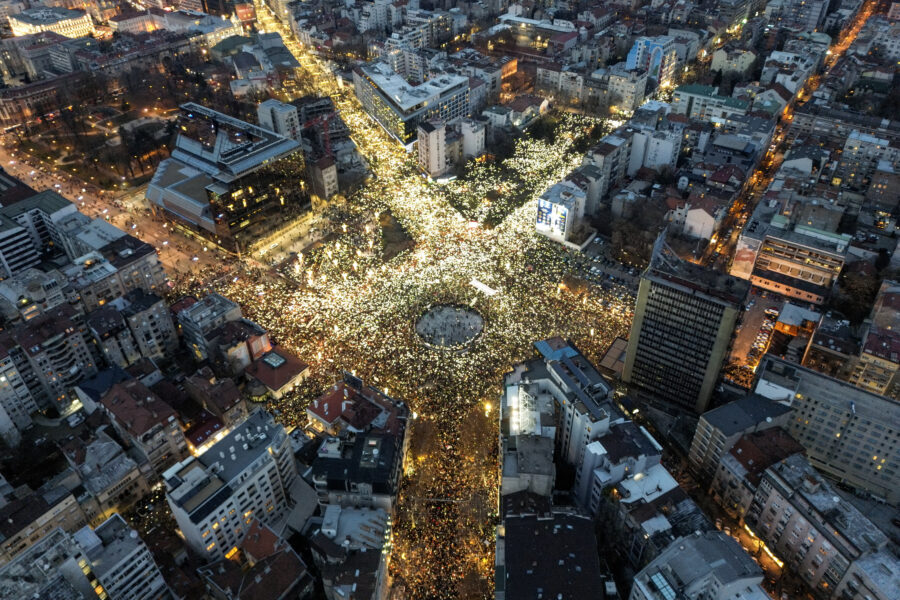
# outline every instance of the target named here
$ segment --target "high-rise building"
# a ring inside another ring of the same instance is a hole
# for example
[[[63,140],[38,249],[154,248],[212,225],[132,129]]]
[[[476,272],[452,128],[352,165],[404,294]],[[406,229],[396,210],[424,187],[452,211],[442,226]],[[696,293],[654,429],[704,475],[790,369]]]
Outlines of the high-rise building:
[[[258,105],[257,110],[258,121],[261,126],[274,132],[282,136],[295,140],[300,140],[301,125],[298,115],[297,107],[291,104],[283,103],[275,99],[268,99]]]
[[[657,242],[649,267],[642,273],[622,380],[639,388],[653,398],[695,413],[702,413],[707,408],[729,348],[735,325],[741,312],[741,306],[749,287],[748,282],[679,259],[665,243],[663,233]]]
[[[83,551],[88,563],[83,570],[89,566],[96,579],[96,583],[91,582],[95,592],[99,598],[130,600],[160,600],[172,598],[161,573],[144,541],[140,538],[136,531],[130,528],[119,513],[115,513],[95,529],[85,527],[74,534],[74,540]]]
[[[586,193],[571,181],[564,181],[553,185],[538,199],[536,218],[536,231],[555,241],[562,243],[573,242],[583,223],[586,200]]]
[[[639,69],[645,70],[651,79],[655,79],[658,85],[663,86],[671,84],[675,71],[677,59],[677,53],[675,47],[675,38],[665,35],[653,37],[640,37],[636,39],[626,58],[626,69],[630,70]]]
[[[900,502],[900,424],[900,404],[896,401],[767,354],[758,367],[754,391],[771,399],[791,404],[794,414],[785,429],[806,449],[808,459],[813,466],[844,484],[865,490],[891,503]]]
[[[212,293],[177,313],[177,319],[181,326],[186,344],[194,353],[198,360],[209,358],[209,351],[207,337],[220,326],[228,322],[236,321],[242,317],[241,309],[236,303],[216,293]]]
[[[432,177],[438,177],[447,172],[448,167],[446,153],[446,124],[438,119],[431,119],[419,123],[417,133],[417,145],[419,165]]]
[[[180,530],[188,546],[205,559],[221,559],[244,538],[244,534],[254,520],[268,525],[283,516],[289,505],[289,490],[297,476],[297,472],[291,445],[283,427],[272,420],[271,416],[258,409],[221,440],[197,457],[190,457],[172,467],[164,473],[167,500]]]

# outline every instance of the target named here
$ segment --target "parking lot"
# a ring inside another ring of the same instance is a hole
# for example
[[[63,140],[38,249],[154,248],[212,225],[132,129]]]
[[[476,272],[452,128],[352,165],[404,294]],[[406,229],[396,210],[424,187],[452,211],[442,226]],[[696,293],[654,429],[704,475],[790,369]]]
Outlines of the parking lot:
[[[598,285],[605,284],[604,287],[619,285],[635,291],[639,285],[641,271],[639,268],[625,265],[611,258],[607,253],[608,244],[598,237],[583,252],[579,253],[582,275],[585,280]]]
[[[765,352],[771,338],[777,316],[780,312],[785,302],[783,298],[769,292],[764,292],[752,287],[750,298],[747,302],[747,306],[740,324],[736,331],[736,335],[729,363],[754,367]]]

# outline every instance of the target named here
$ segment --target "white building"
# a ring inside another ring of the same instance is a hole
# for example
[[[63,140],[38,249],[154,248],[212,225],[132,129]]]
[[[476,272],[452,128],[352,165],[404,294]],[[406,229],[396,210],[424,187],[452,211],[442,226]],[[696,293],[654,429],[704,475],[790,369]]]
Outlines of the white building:
[[[439,119],[432,119],[420,123],[417,130],[418,134],[418,141],[417,145],[419,165],[432,177],[439,177],[448,171],[448,162],[446,154],[446,124]]]
[[[564,181],[551,186],[538,200],[536,226],[537,232],[555,241],[562,243],[573,240],[574,232],[580,227],[583,220],[586,197],[586,192],[570,181]]]
[[[678,132],[671,131],[637,130],[632,136],[631,151],[628,163],[627,175],[632,176],[642,167],[652,168],[658,171],[666,167],[674,171],[681,148],[682,137]]]
[[[74,540],[80,546],[87,558],[99,584],[93,588],[99,597],[104,597],[101,592],[105,592],[107,598],[119,600],[155,600],[170,597],[165,581],[149,550],[136,531],[130,528],[120,514],[116,513],[92,531],[88,526],[73,534]]]
[[[209,357],[206,337],[215,329],[227,322],[236,321],[242,317],[240,306],[231,300],[216,293],[211,293],[177,314],[177,319],[181,326],[186,345],[193,351],[199,361]]]
[[[65,37],[72,38],[88,37],[94,33],[93,23],[89,14],[83,11],[56,7],[40,7],[27,9],[9,17],[10,28],[14,36],[23,36],[48,31],[52,31]]]
[[[258,105],[257,110],[258,121],[261,126],[274,132],[282,136],[295,140],[300,140],[301,125],[299,118],[297,109],[294,105],[283,103],[275,99],[268,99]]]
[[[469,77],[448,73],[441,73],[418,85],[412,85],[384,63],[376,62],[357,67],[353,72],[353,77],[355,92],[366,111],[392,135],[405,145],[414,141],[419,123],[430,118],[439,118],[447,122],[468,115],[470,111],[469,90]]]
[[[272,420],[271,416],[258,409],[225,437],[199,456],[188,458],[164,472],[167,500],[186,543],[201,556],[207,559],[223,558],[242,538],[245,531],[254,519],[269,525],[282,516],[289,507],[289,490],[297,476],[291,445],[283,427]]]
[[[459,124],[460,133],[462,137],[463,151],[464,158],[475,158],[484,153],[485,145],[485,128],[484,124],[472,119],[462,119]]]
[[[716,531],[695,534],[677,539],[635,576],[634,583],[629,600],[672,600],[676,598],[688,600],[766,600],[770,597],[761,586],[763,571],[737,542],[724,533]]]

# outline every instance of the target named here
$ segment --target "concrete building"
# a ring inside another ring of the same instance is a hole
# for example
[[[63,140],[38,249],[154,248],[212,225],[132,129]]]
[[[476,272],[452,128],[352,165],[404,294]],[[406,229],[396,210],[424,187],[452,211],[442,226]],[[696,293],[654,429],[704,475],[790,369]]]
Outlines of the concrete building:
[[[365,109],[387,131],[405,146],[414,142],[418,125],[424,121],[435,117],[447,122],[469,115],[469,77],[446,73],[440,74],[416,86],[410,84],[384,63],[375,62],[354,68],[353,75],[355,93]]]
[[[31,391],[25,378],[18,368],[15,356],[22,356],[21,350],[9,335],[0,335],[0,414],[0,434],[11,447],[17,446],[21,438],[21,432],[30,426],[32,422],[31,415],[38,411],[38,405]]]
[[[632,475],[645,472],[652,467],[660,463],[662,448],[644,428],[628,421],[612,425],[609,432],[587,445],[583,461],[578,467],[576,478],[578,484],[575,491],[577,500],[580,506],[594,516],[598,514],[604,491],[613,487]]]
[[[0,274],[4,279],[40,263],[40,255],[54,245],[61,245],[62,240],[58,230],[58,223],[67,217],[77,212],[76,206],[54,191],[47,190],[0,208]]]
[[[114,384],[101,399],[102,406],[120,437],[135,449],[156,475],[162,474],[168,467],[182,459],[188,452],[176,411],[138,380],[130,379]]]
[[[152,209],[192,236],[199,236],[230,252],[241,254],[256,242],[310,209],[309,197],[296,182],[296,173],[304,171],[303,159],[299,143],[276,133],[193,103],[181,105],[180,128],[170,157],[159,164],[145,194]]]
[[[257,110],[258,121],[261,126],[274,132],[281,136],[299,141],[302,128],[298,114],[297,107],[291,104],[283,103],[275,99],[268,99],[258,105]]]
[[[896,595],[896,590],[900,589],[900,561],[894,553],[889,550],[883,550],[860,557],[851,564],[842,581],[834,592],[834,597],[849,600],[889,600]]]
[[[579,246],[584,242],[585,235],[583,226],[586,198],[586,192],[570,181],[564,181],[553,185],[540,196],[538,202],[535,228],[537,232],[559,243],[569,243]]]
[[[164,579],[149,550],[136,531],[130,528],[119,514],[114,514],[94,530],[86,527],[75,533],[73,537],[87,559],[90,570],[96,578],[97,584],[93,586],[97,596],[126,600],[164,600],[172,597]]]
[[[97,581],[86,556],[81,548],[65,530],[58,528],[49,531],[35,542],[31,547],[0,567],[0,598],[35,598],[59,600],[83,600],[97,595],[93,588]]]
[[[523,598],[601,598],[605,588],[603,574],[597,551],[597,540],[590,518],[579,514],[559,510],[553,513],[536,515],[532,513],[507,514],[498,529],[496,553],[496,583],[495,598],[501,600]]]
[[[773,427],[764,430],[746,434],[728,451],[720,459],[710,489],[712,496],[732,518],[742,520],[750,508],[765,470],[776,463],[782,461],[795,454],[803,454],[804,448],[780,427]]]
[[[635,41],[626,58],[626,69],[631,70],[640,69],[646,71],[649,77],[655,80],[658,86],[666,87],[672,83],[677,64],[677,56],[675,48],[675,38],[664,35],[653,37],[638,37]]]
[[[169,506],[187,545],[205,559],[221,559],[241,541],[254,519],[268,526],[283,516],[290,504],[289,489],[298,476],[289,440],[282,426],[275,423],[267,413],[258,409],[225,437],[199,456],[188,458],[172,467],[163,474]]]
[[[439,177],[448,171],[448,162],[446,154],[446,124],[438,119],[432,119],[419,123],[417,131],[417,148],[419,165],[428,175],[434,178]]]
[[[86,12],[53,6],[39,6],[33,8],[29,8],[9,17],[10,28],[14,36],[23,36],[47,31],[51,31],[68,38],[79,38],[89,36],[94,33],[93,21]]]
[[[651,397],[683,410],[701,414],[706,410],[730,345],[734,328],[749,286],[743,281],[681,260],[666,246],[663,233],[657,241],[649,267],[642,274],[622,380],[639,388]]]
[[[880,162],[884,161],[894,169],[900,168],[900,144],[892,143],[887,139],[853,130],[845,141],[839,164],[839,172],[845,185],[862,189],[867,188]]]
[[[123,300],[125,304],[122,314],[133,337],[141,357],[157,360],[170,358],[178,343],[177,333],[167,304],[164,299],[154,293],[149,293],[139,287],[124,295]]]
[[[125,513],[137,502],[150,493],[150,488],[137,463],[127,455],[121,446],[104,431],[100,430],[88,441],[77,438],[62,445],[62,451],[70,467],[78,474],[82,488],[76,498],[89,525],[96,526],[117,513]]]
[[[13,360],[40,409],[54,406],[58,408],[65,407],[72,399],[69,395],[70,389],[81,380],[90,377],[98,371],[88,342],[89,337],[83,327],[81,317],[72,305],[63,304],[25,323],[20,324],[11,331],[11,335],[17,346],[10,349]]]
[[[24,321],[31,319],[45,311],[60,305],[70,300],[70,290],[65,276],[58,269],[41,270],[34,268],[29,268],[0,282],[0,311],[10,323],[20,319]]]
[[[582,161],[584,166],[592,166],[598,169],[599,178],[597,182],[597,190],[598,198],[602,200],[624,179],[630,159],[632,143],[630,132],[623,130],[618,130],[602,138],[600,143],[589,150]]]
[[[211,293],[177,313],[176,317],[181,327],[186,344],[192,351],[199,361],[210,357],[210,350],[207,339],[214,330],[228,322],[235,321],[242,318],[241,309],[236,303],[216,293]]]
[[[756,54],[748,50],[720,48],[713,52],[709,70],[727,73],[733,73],[746,74],[756,59]]]
[[[795,412],[786,430],[806,448],[808,459],[813,466],[844,484],[866,491],[895,505],[900,502],[900,429],[894,425],[900,421],[900,406],[893,400],[767,354],[759,365],[753,388],[756,393],[777,401],[789,403]]]
[[[309,376],[309,365],[297,357],[281,349],[269,351],[249,366],[244,373],[251,383],[263,388],[258,392],[250,391],[256,397],[270,397],[276,399],[280,399],[286,394],[292,391]]]
[[[744,520],[769,547],[777,555],[812,588],[826,596],[834,591],[845,576],[851,563],[862,556],[884,549],[888,542],[887,537],[855,507],[841,499],[831,487],[801,455],[796,454],[771,466],[765,472]]]
[[[770,597],[761,586],[763,578],[762,570],[735,540],[720,532],[698,533],[690,536],[679,538],[636,575],[629,600],[673,600],[680,597],[689,600],[764,600]]]
[[[690,448],[688,459],[692,470],[703,483],[708,484],[718,468],[721,459],[744,435],[776,427],[787,427],[792,413],[788,406],[757,395],[750,395],[705,412],[700,417]]]
[[[86,525],[86,519],[76,499],[71,492],[60,486],[48,486],[21,498],[13,500],[0,509],[0,562],[10,561],[27,550],[47,534],[55,530],[61,530],[71,533]]]
[[[726,96],[719,96],[717,87],[695,84],[681,85],[675,89],[672,102],[672,109],[674,113],[684,115],[691,119],[723,124],[731,117],[745,115],[749,112],[750,102]]]

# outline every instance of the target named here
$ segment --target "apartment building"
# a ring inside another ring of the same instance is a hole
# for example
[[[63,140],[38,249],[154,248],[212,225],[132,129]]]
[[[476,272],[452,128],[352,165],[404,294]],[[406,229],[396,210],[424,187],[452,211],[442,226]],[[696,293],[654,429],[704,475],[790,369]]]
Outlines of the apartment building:
[[[893,169],[900,168],[900,143],[892,142],[885,138],[853,130],[845,141],[839,164],[839,172],[842,177],[843,184],[855,188],[866,189],[880,163],[885,163]]]
[[[700,417],[691,445],[688,458],[691,468],[702,482],[708,484],[718,468],[720,461],[744,435],[774,427],[786,427],[791,415],[791,409],[785,405],[754,394],[745,397],[705,412]]]
[[[137,502],[150,493],[150,487],[138,465],[131,457],[127,456],[123,448],[104,431],[100,430],[88,441],[76,438],[62,445],[61,450],[69,465],[82,481],[77,500],[89,525],[96,526],[117,513],[125,513]]]
[[[236,303],[216,293],[211,293],[199,300],[194,302],[175,315],[181,327],[185,343],[199,361],[210,357],[208,338],[211,333],[224,324],[242,318],[241,309]]]
[[[568,243],[576,247],[584,243],[586,237],[583,225],[587,193],[570,181],[564,181],[552,185],[538,200],[535,228],[537,232],[557,242],[564,244]]]
[[[63,304],[25,323],[20,324],[11,331],[11,336],[17,347],[10,349],[13,360],[40,408],[65,406],[70,401],[69,390],[78,382],[95,374],[97,369],[81,316],[71,304]]]
[[[448,161],[446,153],[446,125],[442,120],[432,119],[419,123],[417,131],[417,148],[419,165],[430,177],[439,177],[448,171]]]
[[[143,460],[147,462],[154,473],[160,475],[170,466],[184,458],[187,453],[187,447],[176,411],[137,379],[130,379],[114,384],[99,401],[121,438],[136,449]]]
[[[844,578],[852,562],[863,555],[881,550],[887,545],[888,538],[855,507],[840,498],[832,488],[802,455],[796,454],[769,467],[763,475],[745,520],[753,530],[788,566],[802,577],[808,585],[824,595],[830,595]]]
[[[736,541],[721,532],[698,533],[677,539],[655,559],[636,575],[629,600],[672,600],[679,597],[688,600],[766,600],[769,596],[762,587],[763,573],[761,569]]]
[[[675,48],[675,37],[664,35],[653,37],[638,37],[635,41],[626,58],[626,69],[630,70],[639,69],[646,71],[649,77],[655,80],[658,86],[667,86],[672,83],[677,65],[677,54]]]
[[[21,432],[30,426],[32,422],[31,415],[38,411],[38,405],[15,361],[13,356],[16,352],[21,353],[14,340],[7,334],[0,334],[0,434],[11,447],[17,445],[21,438]]]
[[[77,212],[76,206],[54,191],[47,190],[0,208],[0,274],[4,279],[40,263],[40,255],[54,244],[60,244],[61,240],[57,224],[70,215]]]
[[[447,73],[440,74],[416,86],[412,85],[394,71],[386,63],[374,62],[355,68],[353,72],[354,87],[356,95],[366,111],[389,133],[404,145],[408,145],[415,141],[418,125],[423,121],[434,118],[439,118],[446,122],[469,115],[470,110],[468,77]]]
[[[299,141],[302,127],[298,115],[297,107],[291,104],[283,103],[275,99],[268,99],[257,106],[257,114],[259,125],[274,132],[279,135],[290,139]]]
[[[672,109],[674,113],[684,115],[691,119],[716,123],[723,123],[732,117],[746,115],[749,111],[750,103],[744,100],[719,95],[717,87],[695,84],[681,85],[675,89],[672,102]]]
[[[97,595],[113,599],[132,600],[164,600],[172,597],[164,579],[149,550],[135,530],[128,526],[122,516],[116,512],[95,529],[86,527],[75,533],[73,538],[83,552],[97,581],[94,590]]]
[[[897,377],[900,370],[900,316],[900,283],[885,280],[881,285],[870,315],[863,326],[861,351],[849,379],[852,384],[871,392],[896,399],[900,396],[900,382]]]
[[[582,162],[584,166],[593,166],[598,170],[599,178],[597,184],[597,195],[599,199],[605,198],[625,178],[631,154],[632,141],[630,133],[624,129],[620,129],[604,137],[597,146],[590,149],[585,155]]]
[[[795,454],[802,454],[805,449],[780,427],[773,427],[767,429],[746,434],[727,452],[720,458],[715,475],[710,486],[710,492],[716,501],[731,517],[739,520],[744,518],[751,506],[764,471],[776,463],[782,461]]]
[[[71,492],[61,486],[47,486],[22,498],[14,499],[0,509],[0,562],[9,561],[24,552],[44,536],[53,531],[59,529],[72,533],[86,524],[86,519],[76,499]]]
[[[746,282],[681,260],[665,245],[664,233],[657,242],[650,264],[641,278],[622,379],[655,399],[693,413],[702,414],[708,405],[732,340],[732,335],[749,287]]]
[[[189,547],[204,558],[210,560],[223,558],[240,542],[254,519],[267,525],[282,517],[291,504],[290,488],[298,476],[290,442],[283,428],[262,410],[256,410],[224,438],[197,457],[192,456],[173,466],[163,474],[167,500],[182,536]]]
[[[777,401],[789,403],[794,411],[786,430],[803,446],[812,465],[842,483],[868,492],[893,504],[900,502],[900,431],[896,425],[900,420],[900,406],[896,401],[767,354],[759,365],[753,388],[756,393]]]
[[[178,345],[178,338],[168,305],[164,299],[154,293],[149,293],[138,287],[124,295],[122,300],[125,305],[121,313],[133,337],[138,351],[142,357],[158,360],[169,358]]]

